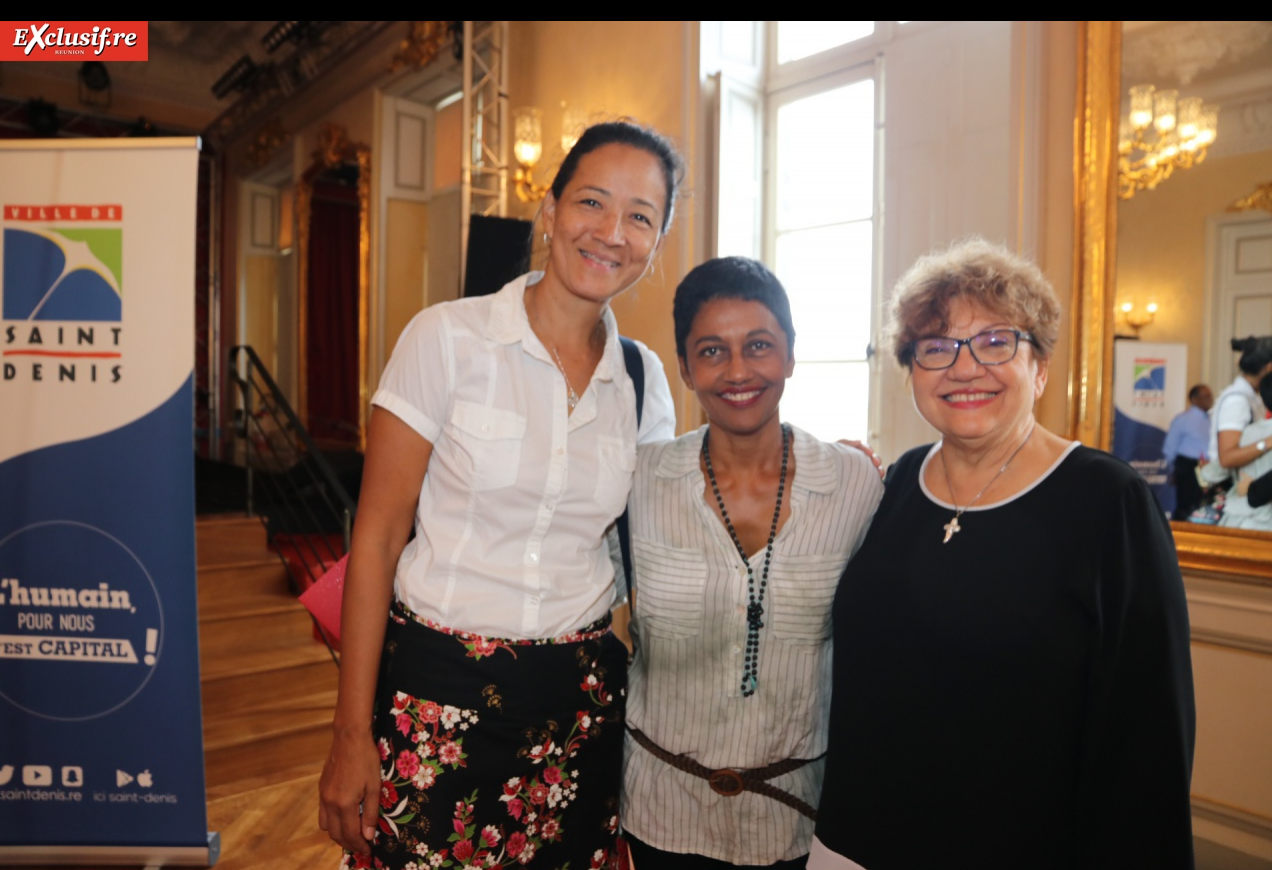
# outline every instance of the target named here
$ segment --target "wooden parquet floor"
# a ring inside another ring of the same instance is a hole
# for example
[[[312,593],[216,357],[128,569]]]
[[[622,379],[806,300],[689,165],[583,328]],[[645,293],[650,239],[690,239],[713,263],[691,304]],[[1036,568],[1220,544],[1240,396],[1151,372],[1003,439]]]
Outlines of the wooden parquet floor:
[[[290,778],[220,797],[211,797],[208,806],[208,829],[219,833],[221,838],[221,855],[214,870],[338,870],[342,850],[317,826],[317,786],[321,763],[311,763],[284,774]],[[82,864],[77,867],[101,870],[97,865]],[[39,870],[35,867],[19,867],[9,870]],[[250,786],[251,782],[237,783],[237,787]]]
[[[220,832],[222,856],[215,867],[222,870],[337,870],[342,852],[318,826],[317,786],[319,773],[317,769],[308,775],[209,801],[209,829]]]

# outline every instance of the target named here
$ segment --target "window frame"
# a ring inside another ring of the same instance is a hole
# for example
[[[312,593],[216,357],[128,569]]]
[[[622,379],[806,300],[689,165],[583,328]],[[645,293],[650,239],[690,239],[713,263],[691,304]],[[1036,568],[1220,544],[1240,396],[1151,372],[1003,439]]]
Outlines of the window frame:
[[[764,263],[777,271],[777,114],[780,107],[823,92],[869,80],[874,82],[874,165],[872,181],[870,307],[869,343],[863,355],[868,370],[867,386],[866,432],[859,434],[871,441],[877,441],[882,399],[882,372],[876,350],[883,317],[882,257],[883,251],[884,120],[884,59],[879,47],[895,37],[895,22],[876,22],[875,32],[867,37],[779,66],[776,62],[777,21],[769,21],[766,28],[766,69],[763,92],[763,184],[761,194],[760,256]],[[847,357],[841,360],[809,360],[810,365],[817,363],[860,363],[863,358]],[[827,160],[827,167],[834,167],[832,154]]]

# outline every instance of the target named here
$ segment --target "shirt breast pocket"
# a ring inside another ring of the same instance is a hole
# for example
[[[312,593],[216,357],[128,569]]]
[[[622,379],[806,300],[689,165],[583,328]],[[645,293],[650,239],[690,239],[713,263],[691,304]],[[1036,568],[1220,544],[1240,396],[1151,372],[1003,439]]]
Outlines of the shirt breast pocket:
[[[706,564],[700,551],[668,547],[634,535],[632,541],[635,570],[635,617],[640,620],[641,630],[649,634],[674,639],[694,637],[701,632],[704,615],[704,597],[707,574]]]
[[[784,641],[796,644],[820,644],[831,636],[831,618],[834,598],[847,558],[839,556],[806,555],[783,557],[780,575],[771,577],[769,585],[770,607],[765,621],[771,620],[773,634]]]
[[[490,490],[511,486],[516,480],[519,469],[522,445],[526,432],[527,421],[525,417],[514,412],[488,407],[465,401],[456,401],[449,422],[449,431],[456,447],[456,464],[458,472],[474,490]]]
[[[635,446],[630,440],[614,436],[599,436],[597,446],[597,467],[596,482],[593,497],[599,508],[608,515],[617,517],[625,509],[631,488],[636,462]]]

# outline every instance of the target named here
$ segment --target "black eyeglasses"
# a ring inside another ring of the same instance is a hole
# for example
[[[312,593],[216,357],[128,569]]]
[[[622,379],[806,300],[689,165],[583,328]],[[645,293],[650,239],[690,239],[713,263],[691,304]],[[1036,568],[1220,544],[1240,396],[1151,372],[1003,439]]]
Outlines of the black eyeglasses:
[[[911,345],[912,358],[915,364],[926,370],[940,370],[952,367],[956,362],[962,346],[966,345],[976,361],[983,366],[1001,365],[1011,361],[1016,355],[1020,341],[1037,344],[1030,333],[1012,329],[996,329],[986,331],[964,339],[948,337],[926,337],[915,340]]]

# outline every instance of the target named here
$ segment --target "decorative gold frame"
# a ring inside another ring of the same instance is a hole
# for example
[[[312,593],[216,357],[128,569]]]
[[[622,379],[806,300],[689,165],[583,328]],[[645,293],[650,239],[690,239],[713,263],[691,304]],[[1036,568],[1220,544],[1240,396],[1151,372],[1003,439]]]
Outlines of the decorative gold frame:
[[[322,125],[312,162],[297,182],[296,209],[298,256],[298,412],[305,425],[309,426],[307,366],[308,264],[310,226],[310,210],[315,179],[324,171],[340,165],[351,164],[358,166],[359,232],[358,307],[358,382],[359,386],[358,439],[360,449],[365,449],[369,359],[369,293],[371,178],[371,154],[369,146],[349,141],[345,127],[332,123]]]
[[[1121,21],[1086,21],[1080,23],[1079,40],[1077,115],[1075,121],[1075,221],[1073,317],[1071,337],[1073,352],[1070,380],[1070,436],[1090,446],[1106,449],[1111,445],[1112,409],[1112,349],[1113,343],[1117,213],[1117,138],[1120,103]],[[1172,523],[1181,568],[1192,572],[1255,579],[1272,578],[1272,534],[1213,528],[1185,523]]]
[[[1272,212],[1272,180],[1258,185],[1252,193],[1236,201],[1229,206],[1227,211],[1236,212],[1260,209]]]

